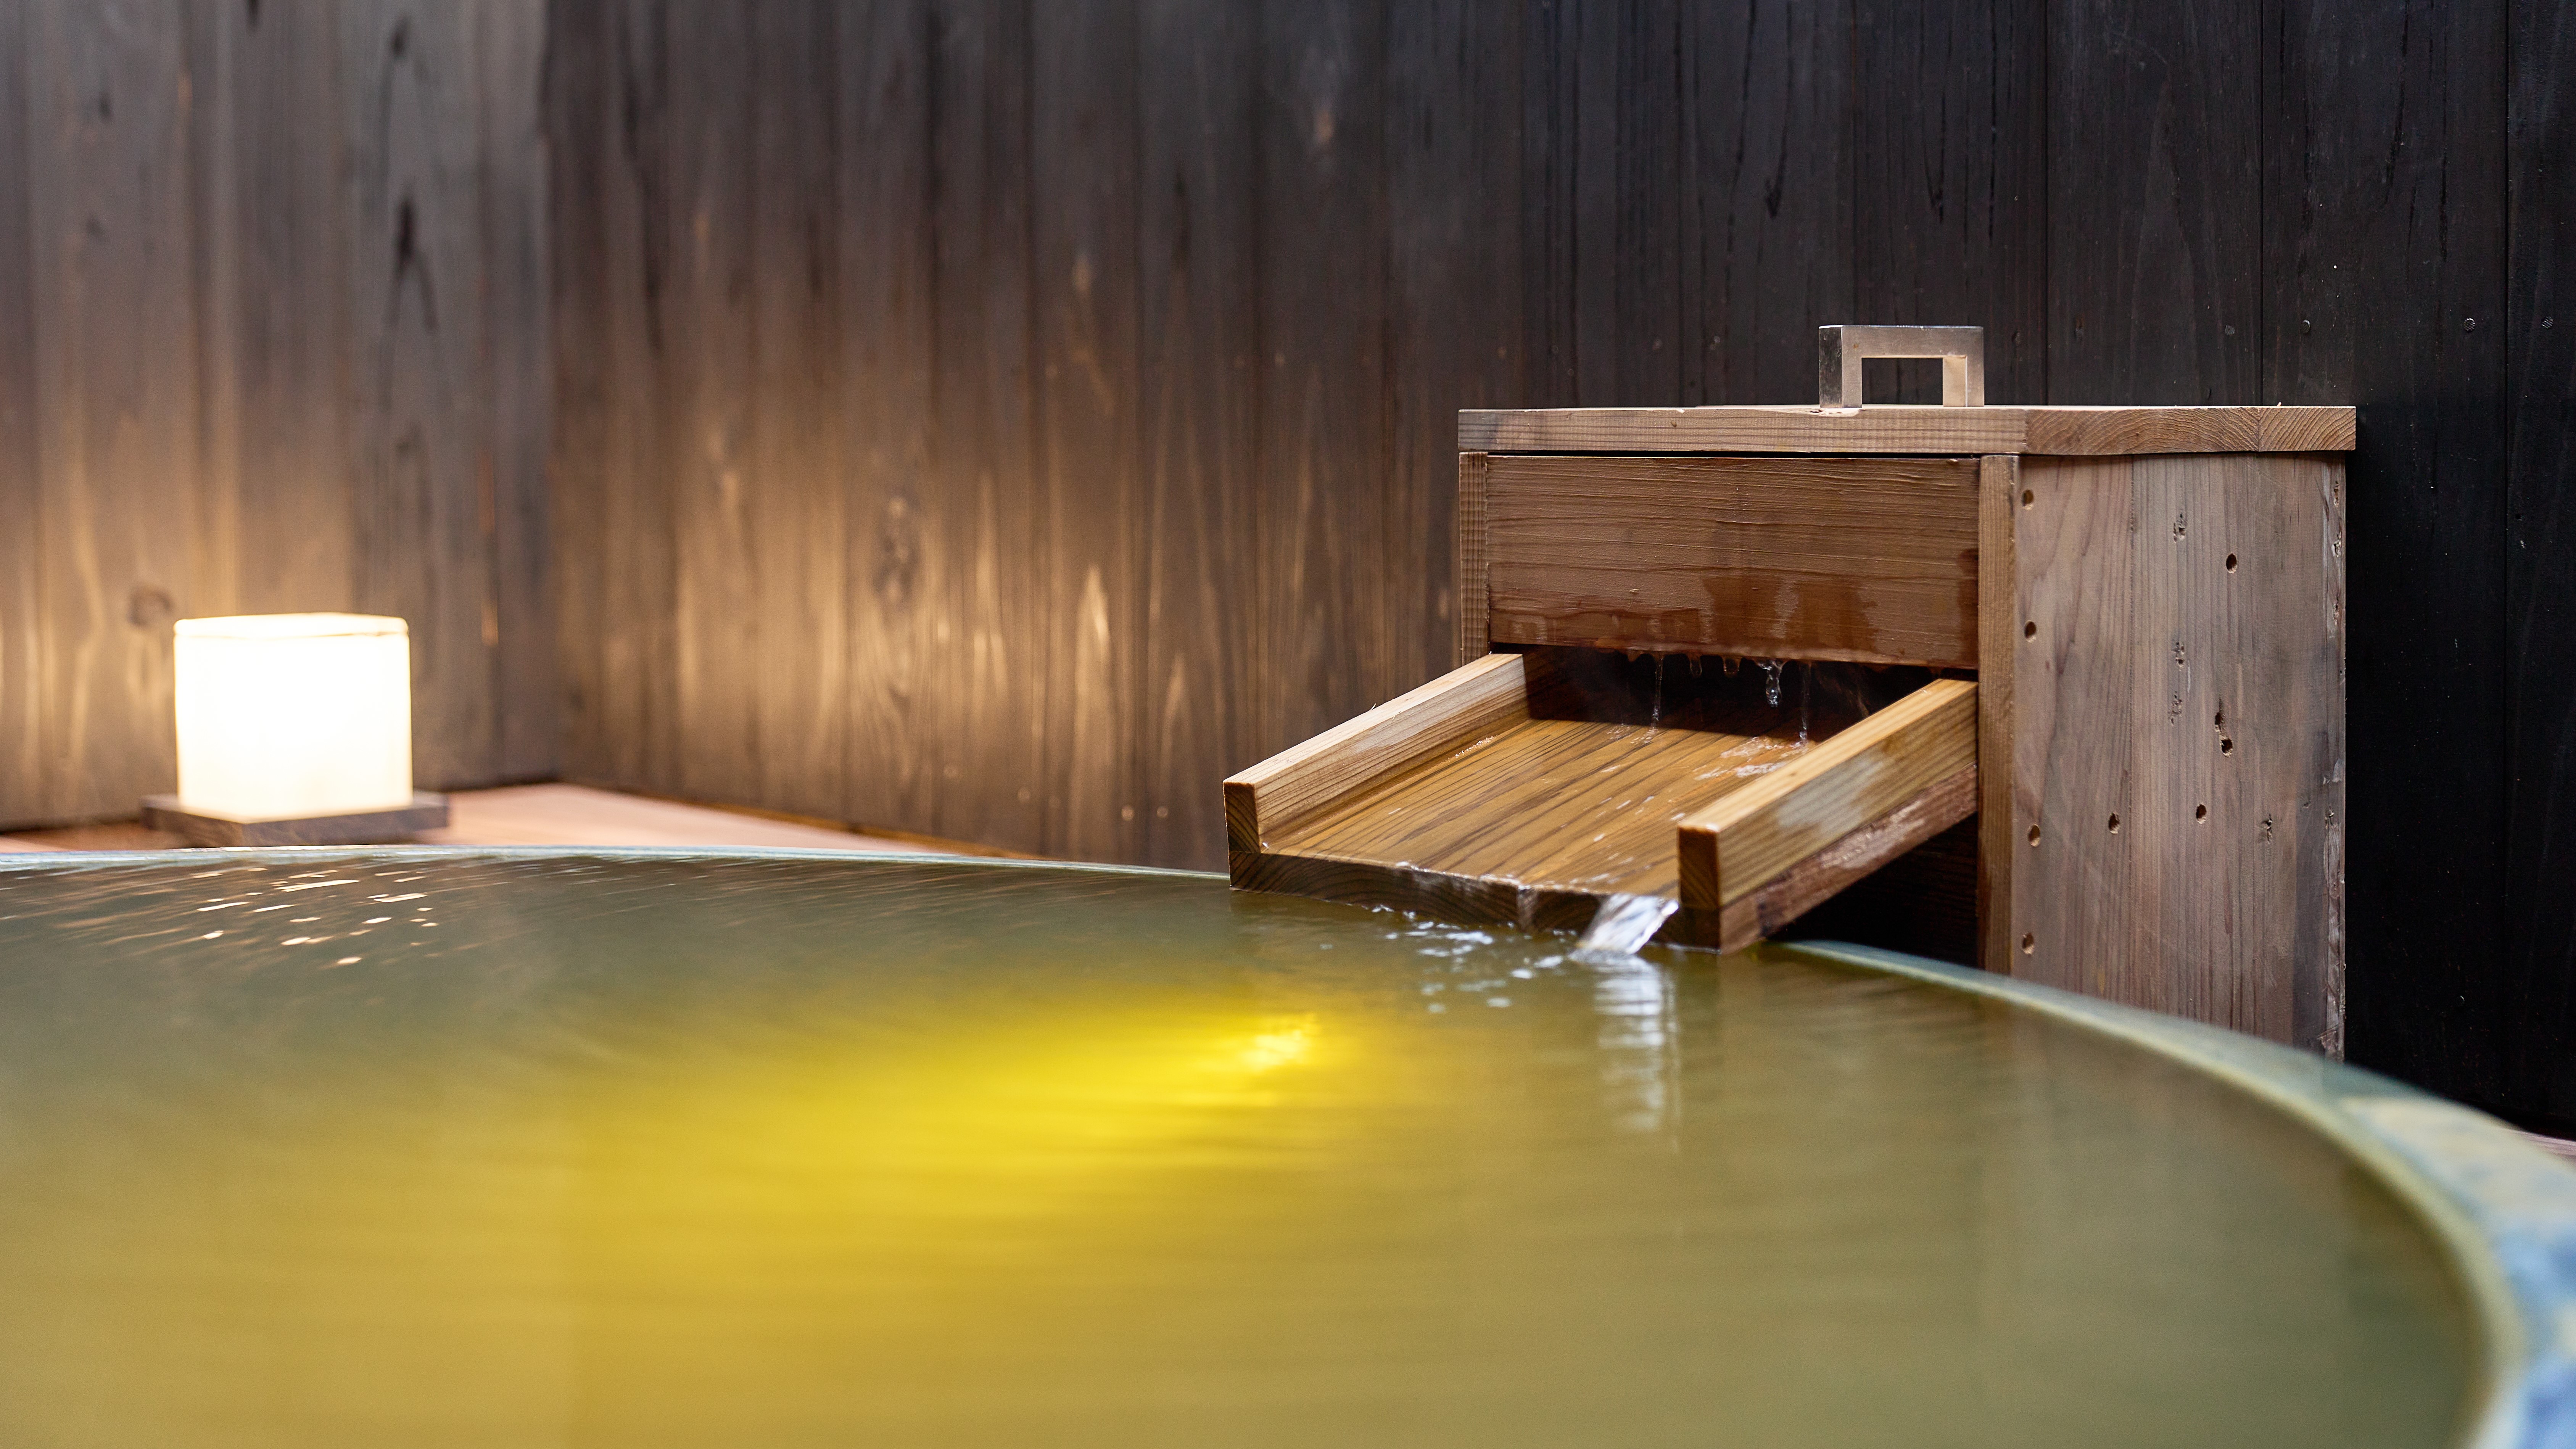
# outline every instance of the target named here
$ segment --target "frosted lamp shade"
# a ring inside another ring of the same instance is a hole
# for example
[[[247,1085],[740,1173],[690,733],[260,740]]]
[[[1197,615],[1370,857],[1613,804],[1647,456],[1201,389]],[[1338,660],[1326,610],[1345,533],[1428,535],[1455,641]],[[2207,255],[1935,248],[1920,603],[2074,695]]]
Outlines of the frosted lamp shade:
[[[280,614],[180,620],[175,628],[178,795],[183,809],[252,820],[347,814],[408,806],[412,799],[408,639],[403,619],[341,614]]]

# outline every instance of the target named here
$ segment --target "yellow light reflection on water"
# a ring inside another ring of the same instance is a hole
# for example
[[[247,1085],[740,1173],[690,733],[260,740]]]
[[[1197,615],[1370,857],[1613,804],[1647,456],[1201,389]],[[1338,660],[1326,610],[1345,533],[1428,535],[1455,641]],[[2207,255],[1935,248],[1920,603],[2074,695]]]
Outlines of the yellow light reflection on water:
[[[417,1438],[479,1433],[531,1415],[576,1384],[623,1406],[608,1417],[706,1424],[817,1412],[849,1372],[925,1395],[966,1394],[981,1365],[1039,1361],[1081,1323],[1107,1328],[1097,1273],[1187,1241],[1233,1241],[1246,1211],[1268,1217],[1311,1190],[1329,1130],[1291,1125],[1298,1100],[1359,1059],[1354,1034],[1316,1019],[1183,1000],[1137,999],[1109,1008],[1031,1002],[1019,1013],[894,1033],[857,1021],[715,1044],[694,1031],[624,1044],[566,1072],[528,1072],[526,1063],[444,1062],[428,1078],[384,1058],[341,1062],[338,1087],[283,1133],[256,1092],[210,1095],[160,1143],[138,1143],[123,1190],[58,1204],[25,1192],[13,1215],[30,1238],[13,1261],[78,1283],[149,1268],[194,1287],[144,1321],[114,1299],[1,1282],[30,1319],[0,1341],[53,1371],[40,1417],[61,1428],[118,1424],[145,1442],[180,1425],[245,1415],[277,1389],[271,1365],[291,1361],[317,1427],[382,1429],[365,1405],[409,1403]],[[145,1403],[112,1388],[138,1374],[162,1388]],[[118,1344],[106,1357],[62,1350],[79,1341]],[[1130,1304],[1121,1332],[1155,1332]]]

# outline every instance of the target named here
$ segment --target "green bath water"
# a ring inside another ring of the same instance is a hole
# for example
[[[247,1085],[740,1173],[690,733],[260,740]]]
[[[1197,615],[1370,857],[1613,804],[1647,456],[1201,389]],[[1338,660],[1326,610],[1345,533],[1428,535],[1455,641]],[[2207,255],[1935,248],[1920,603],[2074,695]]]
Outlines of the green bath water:
[[[356,857],[0,872],[0,1444],[34,1446],[2436,1445],[2457,1432],[2477,1351],[2464,1297],[2434,1241],[2387,1190],[2307,1129],[2189,1068],[2013,1004],[1789,955],[1660,954],[1621,969],[1569,961],[1564,940],[1457,931],[1185,877],[950,863],[778,858]]]

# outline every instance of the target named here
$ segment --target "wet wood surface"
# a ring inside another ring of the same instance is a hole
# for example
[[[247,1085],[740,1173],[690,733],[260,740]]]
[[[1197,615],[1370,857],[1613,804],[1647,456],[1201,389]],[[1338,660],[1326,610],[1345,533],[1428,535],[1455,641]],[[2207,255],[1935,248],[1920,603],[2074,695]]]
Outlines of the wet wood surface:
[[[1248,793],[1233,856],[1237,883],[1289,890],[1301,879],[1331,895],[1363,888],[1371,899],[1396,904],[1413,879],[1416,908],[1440,910],[1448,892],[1490,893],[1479,909],[1518,910],[1543,900],[1551,912],[1574,913],[1576,899],[1638,893],[1680,898],[1676,828],[1731,794],[1821,751],[1916,677],[1875,678],[1847,667],[1794,665],[1775,672],[1733,661],[1651,657],[1634,660],[1588,650],[1558,650],[1526,655],[1496,655],[1451,675],[1448,689],[1419,691],[1408,710],[1392,706],[1345,741],[1325,741],[1262,767],[1264,776],[1309,768],[1311,789],[1256,816]],[[1401,756],[1380,744],[1374,769],[1343,771],[1326,780],[1314,767],[1398,730],[1407,716],[1432,716]],[[1951,684],[1969,712],[1948,711],[1959,758],[1973,772],[1973,686]],[[1849,835],[1954,772],[1943,767],[1833,835]],[[1770,862],[1766,880],[1816,852],[1805,848]],[[1955,821],[1954,815],[1927,822],[1908,845]],[[1892,721],[1908,717],[1902,704],[1879,711]]]
[[[1740,656],[1973,666],[1977,657],[1977,462],[1973,459],[1570,457],[1499,455],[1484,467],[1484,557],[1490,636],[1496,643],[1719,653]]]
[[[1978,738],[1977,686],[1963,679],[1936,679],[1897,702],[1810,744],[1780,766],[1680,821],[1681,900],[1696,910],[1731,906],[1883,819],[1915,809],[1903,827],[1857,851],[1878,863],[1956,823],[1973,810]],[[1917,803],[1928,792],[1942,792],[1941,804]]]
[[[1521,654],[1486,654],[1428,684],[1340,724],[1226,780],[1224,787],[1230,851],[1256,851],[1320,811],[1457,743],[1527,719],[1532,678]]]

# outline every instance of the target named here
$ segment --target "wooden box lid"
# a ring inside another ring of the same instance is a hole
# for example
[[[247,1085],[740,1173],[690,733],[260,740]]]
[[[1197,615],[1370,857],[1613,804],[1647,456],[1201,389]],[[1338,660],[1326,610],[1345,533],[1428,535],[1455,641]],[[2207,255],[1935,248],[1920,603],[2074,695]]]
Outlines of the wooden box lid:
[[[1605,452],[2053,455],[2348,452],[2355,444],[2355,411],[2347,406],[2130,407],[1875,405],[1851,409],[1792,405],[1462,411],[1459,416],[1459,450],[1490,453]]]

